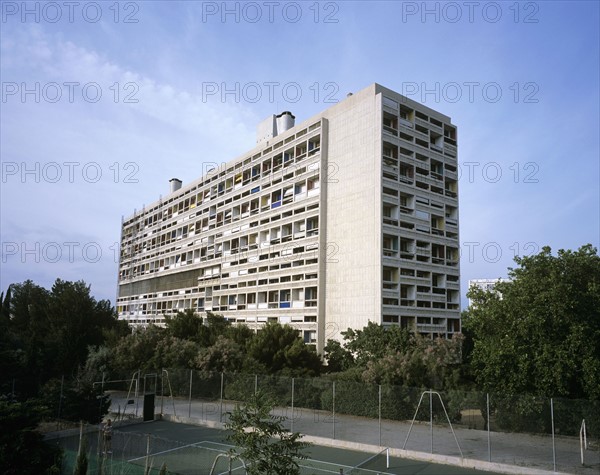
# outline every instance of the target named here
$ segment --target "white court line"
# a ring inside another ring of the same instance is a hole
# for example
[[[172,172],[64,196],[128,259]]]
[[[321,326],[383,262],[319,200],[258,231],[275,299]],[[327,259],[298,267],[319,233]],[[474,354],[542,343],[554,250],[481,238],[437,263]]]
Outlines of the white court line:
[[[222,450],[212,448],[201,445],[202,444],[210,444],[214,442],[208,441],[200,441],[202,442],[197,442],[174,448],[138,457],[133,458],[126,461],[129,463],[139,460],[145,459],[147,457],[152,457],[163,454],[187,448],[192,447],[202,448],[211,451],[222,452]],[[227,446],[227,444],[222,444],[216,443],[214,444]],[[228,447],[233,447],[232,445]]]

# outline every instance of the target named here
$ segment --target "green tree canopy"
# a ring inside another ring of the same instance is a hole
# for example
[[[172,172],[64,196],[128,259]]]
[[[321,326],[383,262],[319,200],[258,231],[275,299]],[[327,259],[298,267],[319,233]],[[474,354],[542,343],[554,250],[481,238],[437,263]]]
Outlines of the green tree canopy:
[[[42,435],[35,430],[42,418],[48,416],[48,409],[37,400],[32,399],[23,403],[0,399],[0,444],[0,466],[4,475],[59,475],[61,465],[62,453],[59,448],[45,442]]]
[[[229,421],[225,426],[233,433],[228,436],[228,440],[241,449],[240,457],[247,463],[249,475],[298,475],[300,471],[298,461],[307,457],[301,451],[310,444],[300,441],[301,435],[297,432],[291,433],[282,426],[286,417],[272,415],[273,403],[268,400],[267,396],[259,392],[251,397],[247,404],[236,406],[233,412],[229,413]]]
[[[166,327],[168,331],[173,337],[198,341],[200,338],[201,330],[203,325],[203,321],[202,317],[195,313],[193,309],[186,309],[185,311],[179,312],[173,317],[166,315],[165,318]]]
[[[341,334],[344,335],[344,346],[354,357],[356,364],[360,366],[365,366],[368,361],[382,358],[390,353],[403,352],[411,345],[411,335],[409,331],[396,326],[392,326],[388,328],[370,321],[362,330],[354,330],[350,328]]]
[[[471,361],[476,379],[487,391],[509,395],[527,393],[542,396],[559,396],[600,400],[600,258],[595,248],[587,244],[576,251],[561,250],[553,257],[550,247],[544,247],[538,255],[514,258],[519,267],[509,269],[510,282],[499,283],[492,292],[473,288],[467,294],[473,303],[464,316],[463,324],[473,336],[473,346]]]
[[[317,353],[304,343],[300,338],[297,330],[290,326],[277,323],[267,323],[248,344],[248,355],[273,373],[282,371],[287,374],[300,375],[315,375],[320,372],[321,362]]]
[[[7,362],[12,367],[8,375],[20,380],[23,395],[32,395],[49,379],[63,376],[75,376],[79,367],[86,362],[89,347],[100,345],[104,342],[107,333],[123,327],[118,322],[116,314],[108,301],[104,300],[97,301],[90,293],[90,287],[82,281],[70,282],[57,279],[49,291],[29,281],[11,285],[0,307],[2,330],[0,341],[0,350],[2,354],[2,367]]]

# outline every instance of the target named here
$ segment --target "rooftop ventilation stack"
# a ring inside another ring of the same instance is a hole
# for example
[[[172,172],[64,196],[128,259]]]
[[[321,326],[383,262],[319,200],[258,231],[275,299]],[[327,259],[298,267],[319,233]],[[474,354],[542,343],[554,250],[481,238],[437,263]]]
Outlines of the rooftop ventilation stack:
[[[170,192],[172,193],[180,189],[182,185],[182,181],[180,179],[176,178],[173,178],[169,180],[170,186]]]
[[[280,114],[276,116],[276,129],[278,135],[294,127],[295,123],[295,116],[289,111],[285,111]]]
[[[272,115],[257,125],[257,145],[263,142],[267,142],[271,139],[295,126],[295,118],[290,111],[285,111],[277,115]]]

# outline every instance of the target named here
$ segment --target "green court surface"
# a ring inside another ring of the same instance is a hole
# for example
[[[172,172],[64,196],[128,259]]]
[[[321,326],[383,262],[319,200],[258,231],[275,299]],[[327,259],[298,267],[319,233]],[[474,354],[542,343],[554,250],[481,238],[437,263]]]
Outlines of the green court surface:
[[[227,474],[231,462],[231,473],[241,475],[245,473],[242,461],[224,456],[234,448],[226,442],[227,431],[164,421],[156,421],[115,428],[111,451],[106,453],[97,434],[87,434],[90,457],[90,469],[87,474],[126,475],[143,474],[147,466],[151,467],[150,474],[158,474],[164,462],[170,474],[191,475],[209,475],[214,464],[216,474]],[[361,475],[471,475],[492,473],[392,457],[387,457],[385,451],[377,454],[324,446],[312,445],[304,451],[308,458],[299,462],[302,475],[324,475],[328,474]],[[62,473],[71,473],[79,437],[58,440],[65,450],[67,463]]]

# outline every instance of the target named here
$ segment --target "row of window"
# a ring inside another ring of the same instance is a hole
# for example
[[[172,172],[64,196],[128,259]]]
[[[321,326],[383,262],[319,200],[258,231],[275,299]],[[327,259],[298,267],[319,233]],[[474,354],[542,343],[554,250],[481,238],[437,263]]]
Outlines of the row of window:
[[[292,165],[315,155],[320,151],[320,135],[317,134],[291,147],[284,152],[266,158],[259,163],[251,165],[251,162],[271,152],[273,147],[268,148],[251,159],[247,159],[224,172],[208,178],[202,183],[188,190],[184,194],[171,199],[145,212],[141,215],[135,216],[124,223],[124,237],[137,232],[144,228],[154,226],[188,211],[202,204],[262,180],[274,181],[283,179],[289,174],[301,169]],[[175,201],[172,205],[168,204]]]
[[[248,216],[254,215],[274,209],[281,205],[299,201],[317,194],[320,187],[318,163],[308,171],[306,167],[301,169],[295,182],[277,187],[281,180],[262,183],[240,194],[229,198],[215,205],[208,205],[177,220],[166,223],[159,229],[155,229],[140,236],[138,232],[139,223],[124,230],[122,242],[127,244],[144,239],[143,243],[146,246],[159,244],[167,239],[171,239],[188,232],[191,225],[182,225],[187,220],[204,216],[200,221],[191,224],[195,225],[195,231],[203,230],[229,224]],[[159,234],[150,240],[145,238],[154,234]],[[262,191],[263,195],[252,197],[251,195],[260,193]],[[266,193],[263,192],[269,187],[274,187]],[[241,203],[237,203],[245,197],[249,197]],[[168,229],[180,225],[175,229]],[[161,234],[160,231],[166,231]]]
[[[164,248],[170,243],[184,240],[208,231],[256,214],[252,211],[245,211],[241,214],[234,209],[233,213],[236,213],[236,217],[232,218],[232,211],[221,212],[211,217],[207,217],[193,221],[169,232],[138,243],[127,241],[123,242],[121,248],[121,257],[122,261],[141,253],[156,249],[160,249],[159,253],[144,257],[149,258],[168,253],[175,249]],[[213,244],[219,237],[254,227],[298,215],[316,208],[318,204],[306,207],[298,207],[280,214],[274,214],[261,220],[257,220],[217,233],[202,238],[201,244]],[[307,197],[305,192],[301,198],[297,195],[291,196],[290,201],[283,200],[283,204],[296,203]],[[249,209],[260,209],[258,198],[248,203]],[[318,180],[317,187],[313,189],[318,195]],[[309,218],[308,225],[310,229],[311,223]],[[279,208],[279,203],[274,207]],[[269,209],[273,209],[273,203]],[[295,233],[301,232],[297,230]]]
[[[223,266],[239,265],[251,262],[281,258],[289,260],[302,253],[310,251],[316,254],[318,247],[317,242],[299,243],[306,238],[313,238],[319,235],[319,216],[309,216],[304,218],[265,229],[236,236],[233,232],[230,239],[226,239],[223,233],[203,237],[195,242],[191,242],[187,245],[196,244],[188,250],[181,249],[173,255],[157,258],[153,258],[155,254],[165,253],[172,250],[163,249],[159,252],[147,257],[144,262],[134,263],[122,263],[120,271],[120,278],[126,279],[140,275],[149,274],[192,264],[217,260],[225,261]],[[252,222],[245,230],[252,229]],[[220,268],[220,264],[215,267]]]
[[[174,299],[151,302],[121,302],[118,307],[119,314],[130,314],[138,312],[142,314],[156,313],[156,314],[182,311],[187,308],[192,308],[198,311],[214,311],[276,309],[293,309],[317,307],[318,293],[316,285],[306,287],[288,288],[273,290],[262,290],[244,293],[236,293],[228,295],[200,297],[191,299]]]

